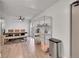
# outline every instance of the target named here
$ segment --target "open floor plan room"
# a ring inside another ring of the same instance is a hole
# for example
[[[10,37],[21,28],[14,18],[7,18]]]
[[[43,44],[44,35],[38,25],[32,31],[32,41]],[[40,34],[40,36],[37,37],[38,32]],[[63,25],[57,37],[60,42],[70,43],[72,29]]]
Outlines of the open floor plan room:
[[[79,40],[79,23],[79,0],[0,0],[0,58],[75,58],[79,58]]]

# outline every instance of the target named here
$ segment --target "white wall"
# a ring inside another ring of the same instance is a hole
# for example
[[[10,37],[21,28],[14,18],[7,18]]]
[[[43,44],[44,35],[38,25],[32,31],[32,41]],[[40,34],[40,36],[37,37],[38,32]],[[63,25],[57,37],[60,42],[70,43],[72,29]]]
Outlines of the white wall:
[[[37,19],[38,17],[45,16],[52,16],[53,18],[53,31],[52,29],[53,33],[53,38],[56,38],[62,40],[64,48],[63,46],[63,57],[70,57],[70,4],[74,1],[76,0],[61,0],[55,4],[50,8],[45,11],[37,17],[34,19]]]

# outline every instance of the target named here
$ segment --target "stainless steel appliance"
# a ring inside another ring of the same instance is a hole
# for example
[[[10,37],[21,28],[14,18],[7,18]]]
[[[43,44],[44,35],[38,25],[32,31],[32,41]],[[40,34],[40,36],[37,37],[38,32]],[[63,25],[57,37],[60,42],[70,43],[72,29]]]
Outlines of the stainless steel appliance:
[[[72,49],[70,49],[71,53],[71,57],[74,58],[79,58],[79,45],[78,47],[79,43],[79,0],[76,1],[71,4],[71,42],[70,40],[71,44],[70,48]]]
[[[52,38],[50,39],[49,40],[49,53],[50,57],[55,58],[61,58],[62,56],[62,51],[61,47],[62,43],[61,40],[55,39],[56,38]]]

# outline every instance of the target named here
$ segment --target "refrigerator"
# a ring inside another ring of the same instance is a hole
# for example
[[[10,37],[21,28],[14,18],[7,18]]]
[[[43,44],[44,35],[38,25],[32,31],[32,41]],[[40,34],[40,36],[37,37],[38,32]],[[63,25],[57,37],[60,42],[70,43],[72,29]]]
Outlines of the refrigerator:
[[[72,3],[71,6],[71,38],[70,42],[71,46],[70,44],[71,57],[74,58],[79,58],[79,1],[76,1]]]

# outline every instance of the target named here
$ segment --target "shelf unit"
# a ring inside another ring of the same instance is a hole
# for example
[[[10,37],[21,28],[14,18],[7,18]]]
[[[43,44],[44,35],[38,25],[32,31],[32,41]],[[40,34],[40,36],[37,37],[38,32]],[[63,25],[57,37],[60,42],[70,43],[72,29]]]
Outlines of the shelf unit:
[[[31,23],[30,30],[31,28],[30,36],[32,36],[35,40],[37,43],[41,42],[42,46],[46,44],[47,45],[49,46],[49,40],[47,39],[52,38],[52,17],[50,16],[42,16],[44,17],[40,17],[31,21]],[[38,29],[40,30],[37,30]],[[38,33],[37,34],[37,32],[38,32]],[[39,38],[39,39],[38,40],[38,38]],[[44,50],[45,50],[45,49],[44,48]]]

